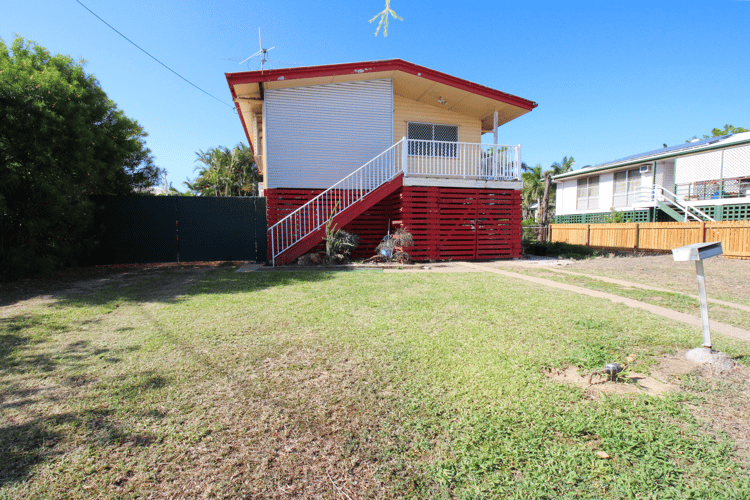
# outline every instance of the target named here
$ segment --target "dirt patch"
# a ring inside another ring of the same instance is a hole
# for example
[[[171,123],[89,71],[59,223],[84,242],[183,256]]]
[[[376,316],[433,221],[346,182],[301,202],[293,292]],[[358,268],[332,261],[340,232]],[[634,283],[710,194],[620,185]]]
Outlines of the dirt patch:
[[[742,365],[737,365],[731,373],[718,376],[708,366],[689,374],[685,379],[682,385],[685,391],[696,396],[696,400],[687,406],[696,419],[707,431],[718,439],[724,439],[729,438],[738,457],[743,461],[745,465],[750,464],[750,421],[747,416],[750,412],[750,369]]]
[[[547,374],[552,380],[577,386],[583,389],[587,395],[596,398],[603,394],[644,394],[656,396],[679,390],[679,377],[699,369],[698,365],[686,359],[683,352],[675,355],[662,358],[650,370],[650,374],[637,373],[626,369],[614,380],[609,380],[608,375],[586,371],[581,371],[578,367],[570,366],[563,370],[552,370]]]
[[[669,392],[681,391],[695,397],[685,406],[707,433],[718,439],[727,439],[731,442],[738,457],[746,464],[750,464],[750,421],[747,417],[750,412],[750,369],[742,365],[737,365],[731,373],[718,373],[708,365],[700,366],[685,358],[685,350],[672,355],[663,357],[650,370],[650,375],[624,371],[617,381],[608,381],[605,376],[593,376],[593,383],[589,383],[590,372],[580,370],[574,366],[570,366],[563,370],[553,370],[547,373],[548,377],[557,382],[574,385],[584,390],[587,396],[597,398],[604,394],[645,394],[653,396],[661,396]]]
[[[587,275],[620,280],[696,296],[698,289],[695,266],[693,262],[674,262],[671,254],[663,255],[612,255],[580,260],[569,260],[548,258],[542,259],[518,259],[494,262],[498,266],[518,267],[567,271]],[[750,260],[729,259],[721,256],[704,261],[706,285],[708,297],[750,306],[750,289],[747,285],[750,274]]]
[[[651,256],[619,257],[602,257],[571,262],[564,269],[572,271],[624,280],[669,289],[686,294],[697,295],[697,280],[694,262],[674,262],[671,255],[653,255]],[[747,283],[750,278],[750,260],[741,260],[718,257],[704,261],[707,295],[711,297],[750,306],[750,288]]]

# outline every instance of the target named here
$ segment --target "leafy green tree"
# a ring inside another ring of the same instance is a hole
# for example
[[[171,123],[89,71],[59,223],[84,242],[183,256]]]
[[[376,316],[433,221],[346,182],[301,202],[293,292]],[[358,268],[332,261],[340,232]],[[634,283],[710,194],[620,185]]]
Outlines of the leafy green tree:
[[[729,124],[725,124],[723,129],[713,128],[710,135],[703,135],[703,139],[707,139],[717,137],[721,137],[726,135],[747,132],[749,130],[742,127],[735,127]],[[693,138],[687,140],[686,142],[690,142],[693,140],[697,139],[697,136],[693,136]]]
[[[603,223],[627,223],[632,222],[632,218],[626,218],[624,213],[616,210],[612,206],[610,213],[603,216]]]
[[[200,164],[194,168],[198,173],[198,177],[194,181],[189,180],[183,183],[193,194],[205,196],[253,196],[258,194],[258,182],[262,180],[253,157],[252,150],[243,143],[239,143],[232,149],[222,146],[196,152],[196,163]]]
[[[94,210],[91,195],[127,194],[154,184],[160,173],[144,141],[147,134],[137,122],[127,117],[107,96],[94,76],[85,72],[82,61],[76,63],[67,55],[51,55],[44,47],[17,37],[9,48],[0,38],[0,204],[0,278],[11,278],[80,262],[93,247],[94,239],[88,236]]]

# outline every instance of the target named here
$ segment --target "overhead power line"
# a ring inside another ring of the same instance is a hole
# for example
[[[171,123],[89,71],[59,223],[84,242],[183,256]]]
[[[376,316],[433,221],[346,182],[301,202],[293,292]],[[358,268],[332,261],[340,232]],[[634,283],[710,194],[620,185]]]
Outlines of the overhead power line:
[[[222,100],[214,96],[196,85],[172,69],[145,50],[116,29],[85,5],[79,0],[75,0],[78,3],[98,19],[130,43],[168,70],[178,77],[205,94],[223,104],[233,109],[236,109],[234,107]]]

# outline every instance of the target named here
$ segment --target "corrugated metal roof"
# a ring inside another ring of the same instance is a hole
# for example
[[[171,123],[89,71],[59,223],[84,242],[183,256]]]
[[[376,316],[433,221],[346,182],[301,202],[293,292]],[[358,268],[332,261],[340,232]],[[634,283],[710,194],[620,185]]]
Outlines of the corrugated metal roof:
[[[738,134],[730,134],[719,137],[714,137],[693,142],[690,142],[634,155],[608,162],[559,175],[553,177],[553,179],[571,178],[593,172],[661,159],[676,157],[722,146],[728,146],[735,143],[750,143],[750,132]]]

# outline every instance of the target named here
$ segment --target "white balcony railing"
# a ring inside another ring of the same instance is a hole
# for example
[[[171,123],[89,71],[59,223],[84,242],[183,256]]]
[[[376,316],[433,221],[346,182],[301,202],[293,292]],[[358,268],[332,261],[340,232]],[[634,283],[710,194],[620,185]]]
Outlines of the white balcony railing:
[[[500,180],[511,181],[520,179],[520,146],[507,146],[486,144],[413,140],[403,139],[273,225],[268,229],[272,264],[280,255],[309,235],[321,229],[332,214],[339,214],[361,200],[378,187],[395,178],[403,172],[405,176],[441,178],[450,179]]]
[[[513,146],[489,144],[437,141],[431,141],[408,139],[408,163],[404,171],[410,176],[422,176],[461,179],[492,180],[519,180],[521,163],[520,154],[520,145]]]

